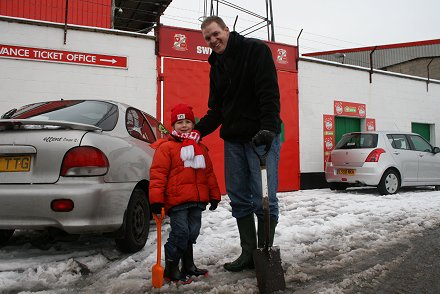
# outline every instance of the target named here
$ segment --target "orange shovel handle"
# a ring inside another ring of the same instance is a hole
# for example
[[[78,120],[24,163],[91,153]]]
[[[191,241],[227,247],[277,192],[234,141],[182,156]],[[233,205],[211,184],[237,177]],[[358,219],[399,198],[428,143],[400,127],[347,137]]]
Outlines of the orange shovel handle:
[[[152,283],[153,287],[158,288],[162,287],[163,281],[163,276],[164,270],[162,266],[160,265],[161,259],[161,225],[165,215],[164,208],[162,208],[160,216],[157,215],[153,213],[153,218],[154,218],[156,222],[157,232],[157,263],[153,266],[152,271]]]
[[[162,208],[160,216],[153,214],[153,218],[154,218],[156,222],[157,232],[157,264],[161,265],[160,264],[161,258],[161,227],[162,221],[164,218],[164,208]]]

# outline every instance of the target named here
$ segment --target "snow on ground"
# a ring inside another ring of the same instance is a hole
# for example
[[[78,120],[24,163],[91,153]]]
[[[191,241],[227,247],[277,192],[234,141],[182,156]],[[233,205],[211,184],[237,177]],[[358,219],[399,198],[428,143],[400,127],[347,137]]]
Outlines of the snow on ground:
[[[284,293],[339,293],[353,289],[366,281],[371,284],[382,276],[392,267],[398,265],[408,247],[407,240],[420,234],[425,230],[440,225],[440,192],[425,188],[405,190],[390,196],[380,196],[375,189],[351,189],[341,192],[322,189],[279,193],[280,217],[274,244],[280,248],[287,289]],[[17,231],[8,245],[0,249],[0,293],[170,293],[174,292],[197,293],[258,293],[255,272],[250,270],[239,273],[225,272],[223,264],[236,258],[240,252],[238,233],[235,220],[231,216],[228,199],[225,195],[217,210],[203,212],[202,230],[194,250],[196,266],[209,269],[209,276],[197,279],[189,285],[166,284],[160,289],[151,288],[151,269],[156,261],[156,232],[154,222],[151,223],[150,235],[144,250],[131,255],[122,254],[117,251],[112,240],[101,236],[82,236],[77,240],[66,242],[47,242],[45,232]],[[162,229],[163,246],[169,233],[169,225],[166,219]]]

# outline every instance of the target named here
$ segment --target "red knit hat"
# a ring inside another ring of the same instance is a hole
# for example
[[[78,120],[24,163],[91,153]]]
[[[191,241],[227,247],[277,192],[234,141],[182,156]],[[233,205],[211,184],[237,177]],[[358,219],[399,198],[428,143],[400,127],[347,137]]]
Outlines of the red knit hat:
[[[195,125],[195,120],[193,110],[192,112],[192,107],[185,104],[177,104],[171,111],[171,125],[173,126],[177,120],[179,120],[186,119],[192,121]]]

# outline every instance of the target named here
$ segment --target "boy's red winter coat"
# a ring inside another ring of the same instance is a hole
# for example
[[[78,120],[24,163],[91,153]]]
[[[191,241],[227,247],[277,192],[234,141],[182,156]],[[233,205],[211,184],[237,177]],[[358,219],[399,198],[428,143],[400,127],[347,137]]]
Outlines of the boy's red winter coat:
[[[170,139],[160,139],[150,146],[156,150],[150,172],[150,179],[149,192],[150,204],[157,203],[164,203],[166,212],[172,207],[185,203],[195,202],[209,203],[210,199],[220,201],[221,197],[220,190],[213,169],[212,163],[209,157],[207,147],[199,142],[199,144],[202,148],[206,164],[206,168],[202,169],[185,168],[182,160],[180,157],[180,150],[183,144],[170,137]]]

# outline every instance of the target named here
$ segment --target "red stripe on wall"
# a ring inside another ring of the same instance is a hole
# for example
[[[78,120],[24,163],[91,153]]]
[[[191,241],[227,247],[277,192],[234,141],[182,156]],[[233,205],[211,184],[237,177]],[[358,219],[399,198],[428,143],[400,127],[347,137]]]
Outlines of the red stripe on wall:
[[[0,15],[32,19],[46,21],[61,23],[65,23],[65,14],[66,0],[0,0]],[[112,0],[70,0],[68,4],[68,23],[73,24],[87,26],[107,28],[111,28],[111,17],[109,17],[112,12]]]

